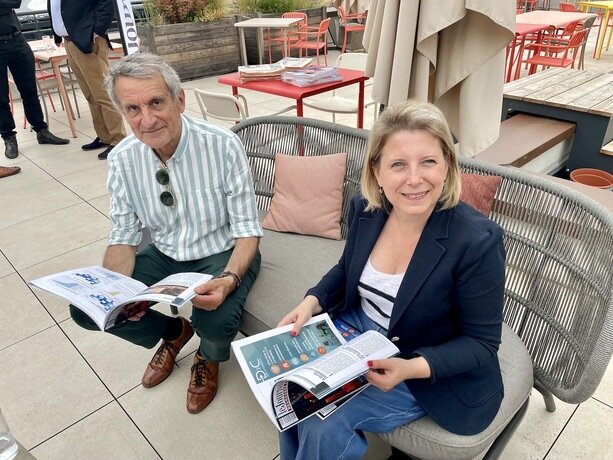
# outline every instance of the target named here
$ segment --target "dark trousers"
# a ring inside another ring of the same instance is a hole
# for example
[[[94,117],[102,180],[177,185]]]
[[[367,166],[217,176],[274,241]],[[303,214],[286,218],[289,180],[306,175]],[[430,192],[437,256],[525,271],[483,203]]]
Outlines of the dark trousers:
[[[257,276],[260,266],[260,256],[259,252],[248,270],[243,276],[241,286],[227,297],[223,304],[213,311],[202,310],[194,307],[192,311],[192,326],[201,340],[199,354],[206,359],[213,361],[227,361],[230,356],[230,345],[239,329],[243,309],[247,295]],[[162,253],[151,244],[137,254],[135,268],[132,277],[146,284],[151,285],[169,275],[184,272],[195,272],[216,275],[223,271],[231,254],[232,250],[194,261],[178,262]],[[107,332],[133,343],[148,348],[153,348],[161,339],[169,317],[150,308],[139,321],[128,321],[110,329]],[[89,330],[99,330],[96,324],[86,315],[71,304],[70,313],[76,323]]]
[[[10,109],[9,98],[8,68],[11,73],[22,100],[26,117],[28,121],[36,132],[47,127],[38,97],[35,75],[35,63],[32,51],[22,34],[18,34],[12,40],[0,41],[0,134],[4,139],[15,134],[15,122]]]

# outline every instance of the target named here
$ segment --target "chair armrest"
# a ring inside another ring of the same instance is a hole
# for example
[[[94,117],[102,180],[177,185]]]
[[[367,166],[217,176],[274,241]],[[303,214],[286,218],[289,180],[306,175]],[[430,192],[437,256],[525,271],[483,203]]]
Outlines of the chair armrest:
[[[367,13],[349,13],[345,15],[347,20],[347,21],[355,19],[356,20],[359,22],[367,18]]]
[[[312,26],[306,25],[302,25],[299,27],[299,31],[315,31],[315,32],[319,30],[319,26]]]
[[[537,53],[538,52],[542,49],[547,52],[551,52],[558,53],[568,50],[568,46],[561,45],[557,44],[543,44],[535,43],[530,45],[531,48],[536,48]]]
[[[310,35],[312,37],[318,37],[316,36],[321,35],[321,33],[318,29],[314,31],[302,31],[302,30],[297,32],[297,35],[302,39],[308,40]]]

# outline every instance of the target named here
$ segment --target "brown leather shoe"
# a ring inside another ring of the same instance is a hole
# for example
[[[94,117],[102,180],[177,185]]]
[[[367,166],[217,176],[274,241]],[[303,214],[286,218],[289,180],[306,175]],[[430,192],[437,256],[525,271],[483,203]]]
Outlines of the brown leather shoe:
[[[181,335],[176,339],[172,341],[164,341],[160,346],[147,366],[142,378],[142,385],[146,388],[150,388],[159,384],[169,376],[173,369],[176,357],[182,348],[191,338],[195,333],[189,322],[185,318],[181,318],[183,325]]]
[[[196,353],[191,370],[191,377],[187,392],[187,409],[189,413],[196,414],[200,412],[208,406],[215,396],[218,388],[218,378],[219,362],[207,361]]]

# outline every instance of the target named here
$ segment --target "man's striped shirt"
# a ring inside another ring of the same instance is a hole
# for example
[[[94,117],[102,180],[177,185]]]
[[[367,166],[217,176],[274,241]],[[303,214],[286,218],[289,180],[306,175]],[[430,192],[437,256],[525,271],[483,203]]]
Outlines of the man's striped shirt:
[[[237,136],[228,130],[182,115],[182,133],[177,149],[166,165],[170,177],[169,187],[164,187],[157,182],[155,174],[164,165],[152,149],[132,135],[123,140],[109,155],[107,187],[110,195],[110,216],[112,228],[109,238],[109,245],[123,244],[138,245],[141,238],[141,226],[148,227],[151,231],[153,242],[160,251],[178,261],[196,260],[234,248],[236,238],[255,237],[262,236],[262,230],[259,224],[250,170],[243,146]],[[160,194],[167,189],[174,195],[175,205],[171,207],[163,205],[160,200]]]

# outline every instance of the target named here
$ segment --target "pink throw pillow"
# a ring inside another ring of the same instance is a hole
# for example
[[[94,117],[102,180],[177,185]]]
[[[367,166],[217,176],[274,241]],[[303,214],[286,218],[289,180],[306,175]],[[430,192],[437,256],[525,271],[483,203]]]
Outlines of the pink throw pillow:
[[[461,174],[462,191],[460,200],[468,204],[487,216],[491,210],[496,192],[501,180],[501,176],[486,176],[475,174]]]
[[[275,158],[275,190],[269,210],[262,224],[265,229],[324,237],[337,240],[341,238],[340,224],[342,203],[343,187],[347,157],[345,153],[317,156],[294,156],[277,154]]]

